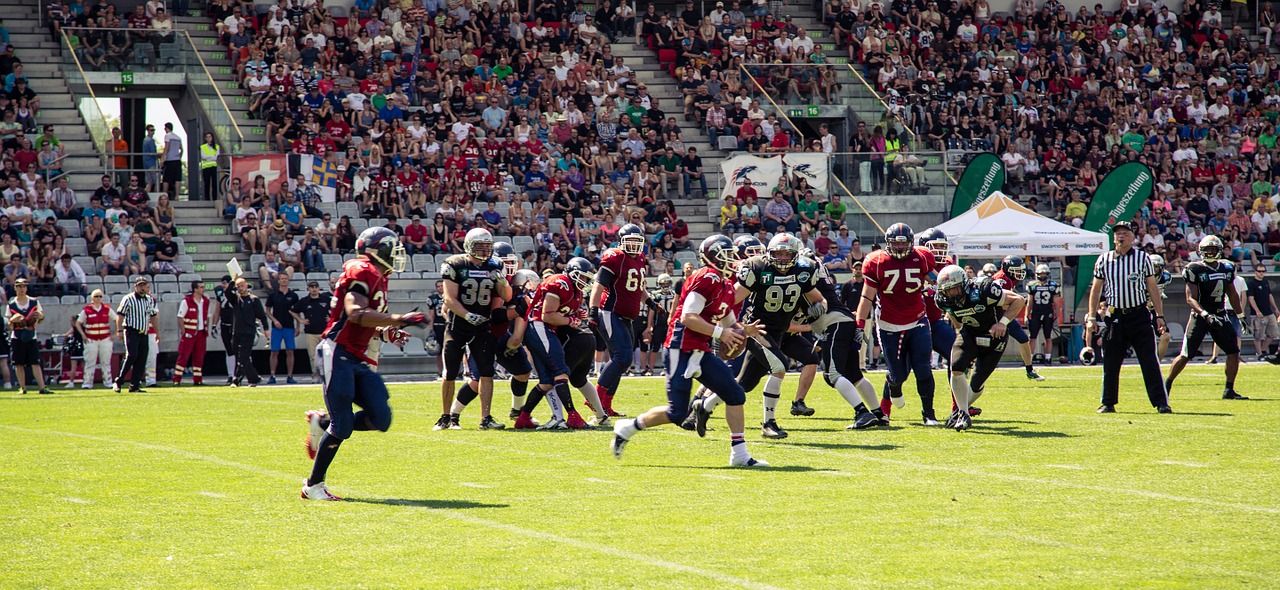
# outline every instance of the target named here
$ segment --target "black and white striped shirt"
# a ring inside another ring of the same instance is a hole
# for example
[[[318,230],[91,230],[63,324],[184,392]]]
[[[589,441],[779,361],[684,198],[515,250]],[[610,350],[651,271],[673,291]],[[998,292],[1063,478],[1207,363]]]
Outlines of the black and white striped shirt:
[[[1122,309],[1126,309],[1147,305],[1149,298],[1146,279],[1155,275],[1154,266],[1148,254],[1133,247],[1128,254],[1119,255],[1114,249],[1100,256],[1095,264],[1094,277],[1104,281],[1103,296],[1107,304]]]
[[[125,326],[136,331],[143,332],[147,331],[152,317],[158,315],[158,308],[155,298],[149,295],[139,295],[136,291],[125,296],[121,301],[116,311],[124,320]]]

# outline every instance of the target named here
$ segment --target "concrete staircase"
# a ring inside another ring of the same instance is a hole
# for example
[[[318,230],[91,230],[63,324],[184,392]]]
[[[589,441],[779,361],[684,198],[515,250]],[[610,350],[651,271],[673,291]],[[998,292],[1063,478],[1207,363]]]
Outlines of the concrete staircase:
[[[55,134],[62,142],[68,155],[62,169],[76,172],[68,176],[69,186],[78,193],[79,198],[87,203],[89,194],[100,185],[99,179],[103,164],[85,123],[72,98],[62,73],[63,60],[59,44],[52,40],[48,31],[39,24],[38,6],[32,2],[6,6],[3,12],[4,21],[16,50],[15,54],[22,62],[32,90],[39,94],[41,109],[37,116],[39,126],[50,124],[55,126]],[[27,135],[34,142],[37,133]]]
[[[177,27],[187,31],[216,84],[224,97],[237,125],[245,135],[244,139],[243,154],[250,155],[274,152],[265,144],[265,125],[263,121],[250,118],[248,114],[248,98],[247,91],[243,90],[235,74],[225,46],[220,43],[211,18],[203,15],[203,3],[195,3],[196,8],[191,11],[193,16],[175,19]]]

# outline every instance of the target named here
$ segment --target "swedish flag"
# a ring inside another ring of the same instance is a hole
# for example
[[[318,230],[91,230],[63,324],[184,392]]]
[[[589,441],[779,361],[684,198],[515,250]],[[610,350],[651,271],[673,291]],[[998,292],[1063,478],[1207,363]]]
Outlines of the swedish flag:
[[[338,172],[335,166],[328,161],[312,157],[312,167],[311,182],[321,187],[336,188],[338,184]]]

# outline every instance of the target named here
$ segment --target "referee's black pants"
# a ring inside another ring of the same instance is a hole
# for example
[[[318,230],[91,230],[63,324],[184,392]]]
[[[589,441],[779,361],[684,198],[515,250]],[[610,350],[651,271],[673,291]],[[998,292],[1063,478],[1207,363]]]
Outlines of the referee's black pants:
[[[1107,319],[1102,343],[1103,357],[1103,374],[1102,405],[1114,405],[1118,403],[1120,371],[1127,349],[1132,347],[1140,366],[1150,402],[1154,407],[1167,406],[1167,397],[1156,349],[1156,338],[1152,315],[1144,309]]]
[[[147,358],[149,351],[149,339],[145,331],[138,331],[131,328],[125,328],[125,336],[126,354],[116,380],[116,386],[123,386],[124,375],[130,374],[130,388],[140,388],[145,379]]]
[[[256,339],[256,333],[245,335],[235,334],[233,343],[236,359],[235,377],[233,383],[238,385],[246,380],[251,384],[257,385],[261,379],[254,366],[252,355]]]

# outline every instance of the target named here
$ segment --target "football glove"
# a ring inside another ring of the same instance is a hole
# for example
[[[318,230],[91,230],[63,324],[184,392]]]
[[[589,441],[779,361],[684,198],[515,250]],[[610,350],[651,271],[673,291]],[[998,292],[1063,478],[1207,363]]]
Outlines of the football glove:
[[[401,314],[398,318],[401,326],[425,326],[428,322],[428,318],[425,313],[416,311]]]
[[[468,312],[464,317],[465,320],[475,326],[479,326],[485,323],[490,319],[485,316],[474,312]]]
[[[855,344],[861,346],[866,344],[866,336],[864,328],[855,328],[854,339]]]
[[[398,328],[388,327],[383,331],[383,339],[387,342],[402,348],[407,342],[409,338],[409,333]]]

